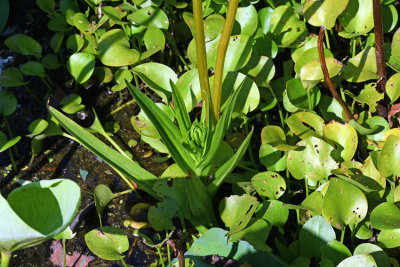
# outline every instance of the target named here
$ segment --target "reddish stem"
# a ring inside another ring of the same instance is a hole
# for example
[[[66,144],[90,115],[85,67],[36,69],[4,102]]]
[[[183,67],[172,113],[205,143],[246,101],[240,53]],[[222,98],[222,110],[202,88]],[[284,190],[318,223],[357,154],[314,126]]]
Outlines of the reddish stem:
[[[383,44],[383,28],[382,19],[381,4],[381,0],[373,0],[373,9],[374,23],[375,39],[376,59],[378,75],[381,76],[377,83],[379,91],[383,92],[387,91],[385,89],[387,78],[385,66],[385,62]]]
[[[346,104],[339,95],[335,89],[334,85],[331,79],[330,78],[325,59],[324,52],[323,40],[324,36],[325,27],[326,26],[322,25],[319,32],[318,43],[318,50],[320,59],[320,63],[323,73],[325,82],[326,82],[330,91],[332,95],[339,103],[345,111],[346,114],[348,118],[347,122],[348,121],[355,118],[349,109]]]

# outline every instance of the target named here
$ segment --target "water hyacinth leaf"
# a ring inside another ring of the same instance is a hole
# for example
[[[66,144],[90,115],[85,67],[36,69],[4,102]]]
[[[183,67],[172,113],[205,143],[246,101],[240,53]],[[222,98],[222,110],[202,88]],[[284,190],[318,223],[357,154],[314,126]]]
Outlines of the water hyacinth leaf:
[[[244,240],[248,242],[253,245],[255,249],[262,251],[270,252],[272,251],[270,247],[266,245],[266,239],[268,238],[271,228],[271,224],[266,221],[262,219],[256,219],[252,218],[246,228],[239,232],[229,237],[229,242],[236,242],[240,240]]]
[[[74,25],[79,31],[90,34],[94,32],[95,30],[95,25],[89,22],[87,16],[83,13],[82,13],[78,12],[80,13],[75,13],[73,16],[73,21]]]
[[[176,73],[169,67],[165,65],[159,63],[153,62],[149,62],[147,63],[141,64],[133,68],[132,71],[136,74],[153,90],[162,98],[167,101],[172,95],[172,91],[170,83],[170,79],[174,83],[176,83],[178,79]]]
[[[50,14],[54,11],[55,5],[55,4],[54,0],[36,0],[36,3],[42,11],[43,11]]]
[[[75,79],[77,83],[81,84],[87,81],[91,76],[94,70],[95,66],[95,59],[94,55],[86,53],[74,53],[68,60],[66,65],[69,72]]]
[[[381,152],[380,152],[377,164],[377,168],[381,174],[385,177],[394,176],[400,176],[400,166],[399,162],[400,158],[400,137],[394,135],[390,135],[386,140]]]
[[[270,30],[271,25],[270,22],[271,16],[274,10],[270,7],[266,7],[261,9],[258,11],[258,16],[260,27],[259,27],[262,31],[264,35],[268,33]]]
[[[302,139],[305,139],[311,136],[322,138],[323,136],[324,120],[319,116],[313,113],[309,112],[299,112],[290,116],[286,121],[287,124],[292,131]]]
[[[41,60],[41,62],[46,69],[53,69],[51,70],[57,69],[63,65],[60,63],[58,58],[57,55],[53,54],[46,54]]]
[[[303,10],[304,16],[308,23],[314,26],[319,27],[325,25],[327,29],[331,29],[335,25],[337,17],[341,14],[348,4],[349,0],[339,0],[341,1],[333,0],[327,0],[323,1],[313,0],[306,0],[304,3]]]
[[[0,132],[0,152],[2,152],[13,146],[17,143],[18,143],[21,138],[20,136],[15,137],[10,140],[8,140],[5,134],[1,131]]]
[[[351,125],[347,124],[343,124],[333,121],[325,125],[323,129],[324,138],[333,145],[336,149],[333,151],[332,156],[337,160],[344,161],[348,161],[352,159],[356,151],[358,142],[358,136],[356,131]]]
[[[100,222],[100,225],[102,225],[101,214],[102,216],[103,211],[107,206],[111,200],[115,197],[114,193],[111,191],[109,187],[103,184],[100,184],[95,187],[94,193],[94,197],[95,205]]]
[[[192,69],[186,72],[181,76],[179,78],[176,84],[177,87],[184,101],[186,108],[186,109],[189,113],[201,100],[201,92],[199,78],[198,71],[197,67]]]
[[[58,240],[62,239],[66,240],[71,239],[75,237],[76,233],[73,233],[70,227],[68,226],[64,231],[53,237],[53,239]]]
[[[121,25],[128,23],[123,21],[122,20],[122,16],[123,18],[124,14],[119,8],[110,6],[102,6],[102,8],[101,8],[105,15],[109,17],[110,20],[116,24]]]
[[[377,264],[372,256],[368,254],[363,254],[359,255],[355,255],[348,258],[344,260],[337,265],[337,267],[349,267],[358,266],[371,267],[375,267],[378,265]]]
[[[52,37],[50,41],[50,46],[56,54],[58,52],[63,42],[65,34],[61,32],[56,32]]]
[[[270,199],[277,199],[284,194],[284,193],[286,189],[286,184],[284,178],[277,173],[268,171],[267,172],[263,172],[259,173],[252,177],[251,181],[258,193],[261,197],[267,197]]]
[[[130,65],[134,64],[138,61],[140,56],[138,51],[134,49],[130,49],[130,44],[126,37],[125,32],[121,29],[113,29],[108,31],[101,36],[98,42],[98,50],[101,62],[105,65],[114,67]]]
[[[273,12],[271,16],[270,23],[270,32],[274,35],[274,40],[278,46],[287,47],[291,45],[295,42],[301,37],[305,36],[308,32],[306,26],[304,22],[299,20],[299,16],[295,12],[293,7],[285,6],[283,5],[276,8]]]
[[[384,230],[379,233],[378,238],[378,243],[381,247],[386,248],[392,248],[399,247],[400,245],[400,229],[393,229],[391,230]]]
[[[12,114],[15,110],[17,106],[17,101],[16,97],[9,91],[7,90],[4,90],[0,91],[0,114],[4,116],[7,116]]]
[[[359,35],[363,35],[368,33],[374,26],[373,9],[373,5],[372,1],[364,0],[352,0],[347,2],[349,3],[346,8],[339,17],[339,21],[343,26],[346,32],[351,33],[355,33]]]
[[[240,7],[237,9],[235,21],[236,22],[233,29],[233,35],[240,34],[244,34],[251,35],[257,30],[258,22],[258,17],[256,9],[252,4],[249,5],[245,7]]]
[[[378,79],[381,77],[377,73],[377,69],[375,53],[375,48],[371,47],[367,47],[356,55],[355,57],[351,58],[343,68],[341,74],[344,79],[350,82],[354,82],[356,83],[363,82],[369,80]],[[372,1],[371,4],[372,6]],[[372,17],[372,12],[371,15]]]
[[[30,61],[20,66],[20,68],[21,72],[26,75],[31,76],[46,77],[46,73],[44,67],[40,62],[34,61]]]
[[[345,259],[352,256],[352,254],[348,248],[337,240],[333,240],[325,244],[320,247],[321,254],[321,258],[322,260],[327,259],[331,261],[334,265],[335,266]]]
[[[330,96],[326,95],[322,95],[318,106],[319,110],[320,111],[322,116],[325,121],[331,121],[333,120],[339,122],[344,123],[343,116],[343,108],[337,101],[337,100]]]
[[[259,56],[252,54],[250,59],[246,66],[239,71],[252,77],[255,82],[258,86],[267,86],[269,81],[274,77],[275,73],[275,67],[272,60],[268,57],[264,56]]]
[[[331,225],[340,230],[344,229],[348,225],[360,223],[365,218],[368,208],[368,203],[366,197],[360,189],[354,185],[341,179],[335,178],[331,178],[329,181],[329,186],[323,200],[322,212],[325,219],[329,221]]]
[[[107,83],[111,82],[113,78],[113,74],[110,68],[106,67],[95,67],[93,75],[97,78],[98,81],[102,83]]]
[[[273,171],[277,172],[282,171],[286,169],[286,165],[288,153],[287,152],[283,152],[279,150],[268,144],[262,144],[260,147],[259,153],[259,157],[260,161],[269,171]]]
[[[371,238],[373,235],[373,233],[371,229],[370,230],[370,225],[371,225],[369,221],[363,220],[362,222],[358,223],[354,230],[351,226],[350,230],[355,231],[355,236],[359,239],[365,240]]]
[[[204,32],[205,42],[208,42],[213,40],[221,34],[225,22],[225,18],[222,15],[218,14],[211,14],[211,15],[207,17],[204,21]],[[183,18],[185,22],[190,29],[194,38],[195,38],[194,21],[193,15],[192,13],[184,12],[183,14]]]
[[[303,202],[298,206],[301,207],[303,209],[308,209],[306,210],[311,211],[311,215],[318,215],[322,214],[322,202],[323,198],[322,194],[318,191],[314,191],[303,200]]]
[[[172,220],[176,212],[180,210],[180,206],[178,204],[175,200],[171,198],[167,198],[161,202],[157,203],[157,207],[151,206],[148,212],[148,220],[151,225],[155,230],[160,231],[166,230],[168,231],[173,230],[176,228],[173,224]]]
[[[273,145],[273,146],[278,144],[285,143],[286,141],[286,137],[284,131],[278,126],[272,125],[268,125],[263,128],[261,134],[261,140],[263,144],[268,144]]]
[[[312,48],[316,48],[318,44],[318,36],[313,34],[306,36],[304,41],[302,45],[298,47],[291,49],[291,56],[293,60],[295,63],[299,60],[301,60],[303,56],[306,51]],[[314,59],[320,59],[318,58],[320,57],[316,58]],[[324,51],[326,50],[328,49],[324,49]]]
[[[91,252],[103,259],[110,260],[119,260],[124,258],[123,252],[127,251],[129,247],[129,242],[127,237],[125,233],[120,229],[115,227],[109,226],[105,226],[98,229],[95,229],[85,234],[85,241],[87,245]]]
[[[62,106],[61,109],[66,113],[70,114],[74,114],[84,109],[85,106],[80,103],[82,103],[82,99],[79,95],[75,94],[70,94],[62,99],[60,102],[61,106]]]
[[[259,103],[260,99],[260,95],[259,90],[256,84],[252,79],[245,75],[241,73],[237,72],[224,72],[223,77],[222,89],[221,98],[222,110],[224,110],[228,104],[227,100],[228,100],[232,93],[240,90],[237,100],[234,107],[234,111],[239,112],[246,114],[256,109]],[[211,76],[210,83],[212,83],[214,77]]]
[[[278,52],[278,47],[276,43],[270,38],[270,34],[265,35],[267,36],[263,36],[257,35],[255,37],[255,43],[253,46],[253,51],[252,55],[264,56],[270,58],[275,58]]]
[[[304,50],[302,56],[298,58],[295,62],[295,64],[294,69],[297,74],[300,74],[301,70],[302,67],[309,62],[312,61],[318,60],[319,62],[319,56],[318,49],[317,47],[313,47],[306,50]],[[328,49],[324,49],[324,52],[325,58],[333,58],[332,52]],[[329,74],[330,72],[328,68]]]
[[[289,214],[289,210],[285,207],[283,202],[276,200],[267,200],[260,204],[257,208],[255,213],[257,218],[261,218],[267,221],[273,225],[281,229],[283,229],[283,227],[287,221],[288,219]]]
[[[375,197],[376,193],[378,193],[378,196],[376,196],[376,200],[380,200],[383,195],[384,195],[386,186],[386,180],[379,172],[375,166],[375,165],[371,156],[366,159],[364,163],[359,169],[361,172],[363,176],[358,176],[356,179],[363,184],[368,187],[377,191],[369,193],[366,194],[367,197]]]
[[[9,1],[7,0],[4,0],[0,1],[0,32],[4,32],[3,31],[6,25],[8,19],[9,13]]]
[[[73,34],[68,37],[66,43],[66,48],[74,53],[78,52],[83,46],[85,42],[83,38],[79,35],[77,34]]]
[[[114,79],[116,83],[111,89],[113,91],[119,91],[125,88],[126,88],[126,82],[131,82],[133,78],[132,72],[130,70],[126,69],[119,69],[115,72],[114,77]]]
[[[232,235],[237,233],[244,229],[250,220],[256,209],[259,204],[256,198],[245,194],[241,196],[235,195],[222,199],[219,205],[219,210],[222,221],[225,223],[226,227],[230,229],[228,235]]]
[[[165,38],[164,34],[160,29],[152,27],[151,27],[146,30],[146,31],[143,37],[143,41],[147,50],[146,52],[142,53],[141,58],[142,59],[144,59],[163,49],[164,49],[165,43]]]
[[[374,244],[366,243],[362,243],[356,247],[354,251],[354,255],[358,255],[367,254],[371,255],[374,259],[376,263],[380,266],[386,267],[390,267],[391,266],[389,257],[388,256],[384,250],[380,247]]]
[[[391,103],[394,103],[400,96],[400,73],[397,73],[392,76],[389,79],[386,84],[386,92],[390,99],[391,99]]]
[[[0,204],[1,214],[6,215],[0,217],[0,250],[11,252],[20,249],[34,246],[43,242],[60,233],[70,224],[77,212],[80,202],[80,188],[75,182],[65,179],[54,179],[30,183],[14,190],[9,194],[7,200],[0,195]]]
[[[312,110],[318,105],[321,95],[320,91],[318,87],[314,86],[308,89],[304,88],[301,79],[292,79],[287,82],[286,86],[287,96],[291,104],[300,109],[308,110]]]
[[[320,247],[336,239],[336,235],[334,230],[330,224],[330,223],[326,221],[323,217],[318,215],[308,220],[300,230],[299,235],[299,244],[300,250],[302,255],[310,257],[320,257],[321,253],[320,251]]]
[[[131,21],[135,24],[136,24],[148,27],[153,27],[161,29],[168,29],[169,23],[167,15],[166,15],[162,9],[151,6],[147,6],[136,11],[127,16],[127,19]]]
[[[374,229],[375,228],[381,230],[387,230],[400,229],[400,210],[395,204],[388,202],[384,202],[377,206],[371,213],[370,217],[371,223]]]
[[[372,113],[376,112],[376,107],[378,104],[378,102],[384,98],[384,94],[383,93],[379,93],[376,89],[377,84],[375,83],[368,83],[370,84],[366,84],[363,90],[361,90],[360,94],[357,96],[352,93],[351,92],[346,90],[345,92],[358,102],[368,104]]]
[[[398,20],[398,13],[395,6],[393,5],[382,5],[382,17],[383,29],[384,33],[387,33],[391,31],[396,27]]]
[[[303,81],[319,81],[324,80],[324,78],[319,60],[313,60],[301,66],[300,75],[300,79]],[[326,64],[328,69],[329,75],[331,78],[337,75],[341,69],[343,65],[338,61],[334,58],[326,58]]]
[[[47,25],[48,28],[53,31],[66,32],[70,31],[71,29],[71,28],[68,23],[67,23],[65,18],[64,15],[61,14],[57,12],[56,11],[53,15],[53,16],[49,21]]]
[[[200,238],[196,239],[189,250],[185,254],[185,256],[195,255],[196,256],[203,256],[214,255],[231,258],[242,263],[247,262],[254,266],[262,266],[266,264],[269,266],[279,267],[284,266],[272,253],[262,251],[258,251],[250,244],[246,241],[241,240],[236,243],[228,242],[227,231],[220,228],[211,228],[203,234]]]
[[[81,51],[82,52],[89,53],[94,55],[98,55],[99,54],[97,40],[95,36],[91,34],[85,34],[83,35],[84,41],[84,45]],[[110,42],[112,42],[111,40]]]
[[[37,58],[41,57],[42,51],[42,47],[37,41],[30,37],[26,35],[22,34],[16,34],[4,40],[4,44],[12,51],[16,53],[29,56],[31,55],[37,57]]]
[[[28,83],[23,81],[23,76],[20,70],[16,68],[8,68],[4,70],[3,70],[1,74],[0,75],[0,86],[3,87],[14,87],[21,86],[26,84]]]
[[[27,135],[28,137],[32,137],[41,133],[47,128],[49,124],[46,120],[42,119],[37,119],[30,123],[28,129],[31,134]]]

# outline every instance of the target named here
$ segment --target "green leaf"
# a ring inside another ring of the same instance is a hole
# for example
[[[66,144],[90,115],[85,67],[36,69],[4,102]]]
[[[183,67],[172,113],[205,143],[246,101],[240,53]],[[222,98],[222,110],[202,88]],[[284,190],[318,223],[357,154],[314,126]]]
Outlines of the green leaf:
[[[7,90],[4,90],[0,91],[0,114],[4,116],[7,116],[12,114],[15,110],[17,106],[17,101],[16,97],[9,91]]]
[[[313,0],[305,0],[303,8],[304,16],[308,23],[314,26],[319,27],[323,25],[328,29],[334,28],[336,21],[337,17],[341,14],[348,4],[349,0],[339,0],[341,1],[333,0],[327,0],[323,1]]]
[[[26,84],[28,83],[23,81],[23,76],[20,70],[16,68],[6,68],[8,69],[4,69],[0,75],[0,86],[3,87],[16,87],[21,86]]]
[[[103,83],[107,83],[111,82],[113,78],[113,74],[110,68],[106,67],[95,67],[93,75],[98,79],[99,82]]]
[[[130,48],[130,44],[126,36],[124,31],[121,29],[113,29],[108,31],[101,36],[98,42],[98,51],[101,61],[104,65],[109,66],[115,67],[122,66],[131,65],[135,63],[139,60],[140,56],[138,51]]]
[[[384,98],[384,94],[382,93],[378,93],[376,89],[377,84],[375,83],[370,83],[365,85],[364,89],[360,92],[359,96],[354,95],[354,94],[347,90],[344,91],[349,95],[355,100],[361,103],[365,103],[369,105],[370,107],[370,111],[374,113],[378,104],[378,102]]]
[[[28,137],[32,137],[41,133],[45,130],[48,126],[49,125],[47,121],[43,119],[37,119],[30,123],[30,124],[28,127],[28,129],[31,134],[27,135]]]
[[[127,237],[125,233],[120,229],[115,227],[110,226],[106,226],[98,229],[95,229],[85,234],[85,240],[87,245],[91,252],[103,259],[110,260],[119,260],[125,257],[122,253],[129,249],[129,242]]]
[[[391,230],[384,230],[379,233],[378,238],[378,243],[381,247],[388,248],[392,248],[399,247],[400,245],[400,229],[393,229]]]
[[[64,231],[53,237],[53,239],[57,240],[61,239],[68,240],[66,239],[71,239],[75,237],[76,233],[73,233],[69,226],[64,230]]]
[[[320,248],[321,254],[321,258],[322,260],[326,259],[331,261],[334,265],[335,266],[348,257],[352,257],[352,254],[348,248],[343,244],[336,240],[333,240],[322,246]]]
[[[147,50],[146,52],[142,53],[141,58],[140,56],[141,60],[142,60],[150,56],[163,49],[164,49],[165,43],[165,38],[164,33],[160,29],[152,27],[151,27],[146,30],[146,31],[143,37],[143,41]]]
[[[286,86],[287,96],[291,104],[298,108],[305,110],[312,110],[318,105],[321,95],[320,91],[318,87],[314,86],[308,89],[304,88],[301,79],[292,79],[287,82]]]
[[[78,52],[84,45],[84,38],[77,34],[73,34],[68,37],[66,43],[66,48],[74,53]]]
[[[26,35],[22,34],[15,34],[4,41],[4,44],[12,51],[19,54],[30,56],[30,55],[34,56],[38,58],[41,57],[42,52],[42,48],[41,46],[37,41],[30,37]]]
[[[256,8],[251,4],[245,7],[240,7],[237,9],[235,21],[237,23],[235,28],[235,26],[234,25],[233,31],[233,35],[240,34],[246,34],[251,35],[257,30],[258,18]]]
[[[127,82],[129,90],[136,100],[139,105],[146,114],[154,126],[157,130],[162,140],[167,147],[172,157],[182,170],[186,171],[190,170],[194,171],[194,167],[191,158],[186,150],[183,145],[182,137],[178,128],[169,120],[167,115],[155,105],[155,103],[136,88]]]
[[[170,198],[166,198],[164,201],[157,203],[157,207],[151,206],[148,212],[148,220],[151,225],[155,230],[160,231],[166,231],[175,230],[175,226],[173,224],[172,220],[175,214],[180,208],[176,201]]]
[[[153,27],[163,29],[168,29],[169,23],[167,15],[166,15],[162,9],[150,6],[146,6],[148,7],[141,8],[127,16],[127,19],[131,21],[132,23],[148,27]]]
[[[258,251],[246,241],[241,240],[236,243],[228,242],[227,231],[220,228],[211,228],[200,237],[199,239],[195,240],[191,247],[184,256],[196,255],[194,256],[203,256],[214,255],[231,258],[242,263],[246,262],[254,266],[263,266],[267,265],[273,267],[284,266],[273,254],[268,252]]]
[[[356,247],[354,251],[354,255],[363,255],[368,254],[372,256],[377,264],[380,266],[385,267],[389,267],[391,266],[389,257],[388,256],[383,249],[376,245],[368,243],[362,243]]]
[[[397,73],[392,76],[389,79],[386,84],[386,92],[389,97],[391,100],[391,104],[395,102],[400,96],[400,73]]]
[[[100,225],[102,225],[101,214],[102,216],[103,211],[107,206],[111,200],[115,197],[114,193],[109,189],[109,187],[103,184],[100,184],[95,187],[94,193],[94,197],[95,205],[100,222]]]
[[[67,64],[67,68],[70,74],[74,77],[77,82],[77,83],[81,84],[87,81],[91,76],[94,70],[95,64],[95,58],[92,54],[84,53],[75,53],[68,59]]]
[[[244,229],[250,220],[257,207],[259,203],[256,198],[246,194],[241,196],[233,195],[227,198],[223,198],[219,204],[219,210],[221,218],[225,224],[230,230],[228,233],[229,236],[237,233]]]
[[[371,223],[374,229],[375,228],[381,230],[389,230],[400,229],[400,209],[394,204],[389,202],[385,202],[383,203],[382,203],[376,207],[374,209],[371,213],[370,217]]]
[[[377,166],[378,171],[385,177],[394,176],[400,176],[400,166],[399,162],[400,158],[400,148],[399,146],[400,142],[400,138],[394,135],[390,135],[387,139],[383,146],[382,150],[379,155]]]
[[[329,181],[329,186],[323,200],[322,212],[324,217],[336,228],[342,230],[348,225],[356,224],[360,222],[365,218],[368,208],[368,203],[366,198],[362,191],[356,186],[341,179],[335,178],[331,178]]]
[[[332,156],[337,160],[344,161],[350,161],[353,157],[356,151],[358,143],[358,136],[356,131],[351,125],[347,124],[343,124],[333,121],[325,125],[323,129],[324,138],[333,145],[336,149],[332,152]]]
[[[93,135],[61,113],[52,107],[48,108],[50,113],[70,134],[72,134],[77,141],[98,156],[116,170],[132,181],[138,184],[141,188],[154,197],[158,199],[159,198],[152,189],[154,183],[158,178],[140,166],[138,163],[131,160],[107,146],[101,141]]]
[[[313,60],[308,62],[301,67],[300,74],[300,78],[304,84],[305,81],[318,81],[324,80],[324,77],[319,59],[317,60]],[[325,59],[329,74],[329,77],[333,77],[337,75],[344,65],[334,58],[330,57],[329,57]]]
[[[313,217],[307,221],[301,229],[299,233],[299,240],[300,250],[302,255],[310,257],[320,257],[321,253],[320,251],[320,247],[336,239],[336,235],[334,230],[329,223],[323,217],[318,215],[318,216]]]
[[[337,267],[350,267],[357,266],[372,267],[376,267],[377,265],[374,259],[371,255],[367,254],[363,254],[361,255],[355,255],[344,260],[337,265]]]
[[[294,150],[290,151],[287,160],[287,168],[294,178],[298,179],[302,179],[306,178],[315,181],[319,181],[328,178],[332,170],[337,168],[338,166],[337,162],[332,158],[331,154],[334,148],[326,142],[318,138],[311,136],[297,143],[297,145],[306,147],[301,150]]]
[[[18,143],[21,138],[20,136],[14,137],[13,139],[9,140],[7,138],[5,134],[1,131],[0,132],[0,152],[2,152]]]
[[[367,34],[374,26],[373,5],[372,1],[366,0],[353,0],[349,1],[347,7],[339,17],[339,21],[343,26],[346,32],[351,33],[355,33],[359,35]]]
[[[132,71],[136,74],[153,90],[161,97],[166,101],[171,97],[172,93],[170,82],[176,83],[178,79],[174,71],[169,67],[165,65],[159,63],[153,62],[149,62],[147,63],[141,64],[133,68]]]
[[[367,47],[356,55],[355,57],[351,58],[343,68],[342,71],[342,77],[349,82],[353,82],[357,83],[362,82],[369,80],[375,79],[379,79],[381,77],[377,73],[377,69],[375,53],[375,48],[371,47]],[[372,6],[372,1],[371,4]]]
[[[121,10],[119,8],[111,6],[102,6],[101,8],[105,15],[109,17],[110,20],[114,23],[119,25],[123,25],[129,22],[126,22],[122,21],[123,14]]]
[[[60,63],[58,58],[57,55],[53,54],[46,54],[41,60],[41,62],[46,69],[57,69],[63,65]]]
[[[65,230],[77,213],[80,202],[80,188],[75,182],[65,179],[54,179],[52,180],[45,180],[31,183],[13,190],[8,196],[7,200],[0,195],[0,211],[3,216],[0,216],[0,250],[11,252],[20,249],[35,246],[47,240]]]
[[[188,131],[189,131],[191,127],[191,123],[188,111],[187,112],[186,108],[184,104],[184,101],[178,89],[175,84],[171,81],[170,80],[170,85],[172,89],[172,96],[174,104],[175,117],[176,117],[181,133],[184,138],[188,138]]]
[[[186,72],[181,76],[179,78],[177,82],[176,81],[176,85],[184,101],[187,111],[190,112],[201,100],[201,92],[198,71],[198,69],[194,68],[192,68],[192,69]]]
[[[78,112],[83,110],[85,107],[85,106],[81,104],[82,100],[82,99],[79,95],[75,94],[71,94],[69,95],[64,97],[60,102],[61,106],[62,104],[61,110],[62,108],[63,112],[70,114],[74,114]]]
[[[288,219],[289,214],[289,210],[285,207],[283,202],[276,200],[268,200],[266,201],[265,201],[259,205],[256,211],[256,216],[257,218],[261,218],[267,221],[273,225],[283,229],[284,226]]]
[[[316,114],[309,112],[299,112],[290,116],[286,121],[287,124],[292,131],[302,139],[305,139],[311,136],[322,138],[323,136],[324,120]]]
[[[268,82],[272,79],[275,74],[275,67],[271,58],[264,56],[259,56],[252,54],[252,55],[249,61],[245,67],[240,70],[240,72],[248,75],[252,77],[255,82],[258,86],[267,86]]]
[[[315,46],[301,52],[303,52],[302,57],[296,58],[295,65],[294,69],[297,74],[300,74],[302,67],[308,63],[308,62],[315,61],[319,61],[319,56],[318,47]],[[324,54],[326,59],[329,58],[333,58],[333,56],[332,52],[328,49],[324,49]],[[330,72],[328,68],[329,74]]]
[[[64,38],[64,33],[60,32],[56,32],[52,37],[50,41],[50,46],[56,54],[58,52],[63,42]]]
[[[257,174],[252,177],[251,181],[258,193],[261,197],[267,197],[270,199],[277,199],[285,193],[286,189],[286,184],[284,178],[279,175],[278,173],[272,172],[266,171],[268,172],[262,172]]]
[[[26,75],[31,76],[36,76],[41,77],[43,78],[47,76],[43,65],[40,63],[36,61],[29,61],[24,64],[20,66],[21,72]]]
[[[7,0],[1,0],[0,3],[0,33],[3,32],[4,28],[5,28],[8,18],[9,14],[9,1]]]
[[[50,14],[53,12],[54,12],[55,4],[54,0],[36,0],[36,3],[42,11],[43,11]]]

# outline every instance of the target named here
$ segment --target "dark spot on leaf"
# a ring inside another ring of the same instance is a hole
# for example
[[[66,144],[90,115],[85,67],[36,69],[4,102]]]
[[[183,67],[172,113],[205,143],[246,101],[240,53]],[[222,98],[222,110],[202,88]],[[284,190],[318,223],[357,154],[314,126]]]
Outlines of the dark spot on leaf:
[[[150,16],[153,14],[151,13],[153,12],[149,11],[146,13]]]
[[[281,186],[280,189],[282,191],[286,190]]]
[[[253,205],[250,205],[249,209],[246,211],[245,215],[247,215],[250,211],[252,209]]]
[[[170,187],[174,186],[173,185],[173,179],[171,178],[170,177],[167,181],[167,185]]]

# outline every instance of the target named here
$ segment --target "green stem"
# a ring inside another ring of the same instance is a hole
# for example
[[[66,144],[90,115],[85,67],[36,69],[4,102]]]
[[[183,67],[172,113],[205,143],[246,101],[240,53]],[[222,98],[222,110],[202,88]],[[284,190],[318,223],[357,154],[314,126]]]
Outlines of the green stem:
[[[11,252],[5,251],[2,250],[1,253],[1,257],[0,266],[4,267],[8,267],[11,259],[11,254],[12,256]]]
[[[136,102],[136,100],[134,99],[131,100],[119,106],[115,109],[110,112],[110,113],[105,116],[106,118],[109,117],[110,117],[121,110],[130,105]]]
[[[223,76],[223,72],[227,49],[235,20],[237,10],[238,6],[238,0],[230,0],[229,3],[226,19],[222,33],[217,52],[216,62],[212,96],[213,113],[214,117],[213,124],[215,125],[220,117],[221,99],[222,84]]]
[[[65,240],[67,239],[63,238],[62,240],[63,246],[63,266],[67,266],[66,263],[66,249]]]
[[[173,37],[171,37],[169,32],[165,32],[167,33],[165,35],[169,43],[171,44],[173,49],[175,53],[183,64],[184,64],[187,69],[189,70],[191,69],[190,67],[184,59],[182,55],[177,47],[177,45]]]
[[[308,182],[308,178],[305,178],[305,182],[306,196],[307,198],[309,195],[309,191]]]
[[[11,128],[7,119],[6,116],[3,116],[4,120],[6,124],[7,130],[10,137],[10,139],[13,139],[14,138],[13,134],[11,130]],[[19,152],[16,146],[13,147],[15,153],[18,158],[19,156]]]
[[[171,254],[170,247],[168,244],[168,241],[167,243],[167,248],[168,262],[169,266],[172,266],[171,258]],[[169,238],[169,234],[167,230],[166,234],[166,238]]]
[[[125,259],[121,259],[121,261],[124,267],[128,267],[128,266],[124,260]]]
[[[346,227],[344,227],[341,233],[340,243],[341,242],[343,244],[345,233],[345,231]]]
[[[267,5],[268,3],[274,10],[276,8],[272,0],[266,0]]]
[[[184,236],[186,245],[186,247],[189,251],[190,248],[190,245],[188,239],[186,228],[185,222],[183,217],[180,216],[179,218],[181,223]]]
[[[45,106],[35,94],[33,94],[33,93],[25,84],[24,87],[25,89],[28,93],[40,106],[45,107]]]
[[[12,165],[13,168],[16,173],[17,171],[17,167],[15,163],[11,149],[12,148],[8,149],[10,157],[10,158]]]
[[[166,267],[165,266],[162,255],[161,249],[158,247],[156,247],[156,249],[159,255],[160,259],[160,260],[162,267]]]
[[[327,48],[330,50],[331,49],[330,46],[329,35],[327,31],[325,31],[325,36]]]
[[[351,232],[351,249],[352,251],[355,247],[355,234],[356,224],[351,224],[353,225],[349,225]]]
[[[44,83],[51,93],[52,95],[54,92],[54,90],[53,89],[47,81],[42,77],[40,77],[43,83]]]
[[[133,191],[130,189],[129,189],[118,193],[116,193],[114,194],[114,198],[119,197],[121,196],[129,193]]]
[[[203,15],[202,8],[202,0],[193,0],[193,12],[195,31],[195,38],[197,57],[197,63],[198,67],[199,77],[203,107],[206,111],[207,124],[208,124],[209,102],[209,98],[211,94],[210,92],[208,72],[205,44],[204,29]]]

